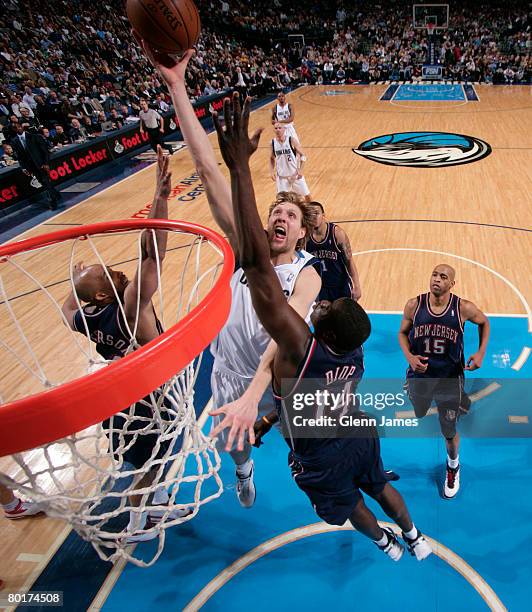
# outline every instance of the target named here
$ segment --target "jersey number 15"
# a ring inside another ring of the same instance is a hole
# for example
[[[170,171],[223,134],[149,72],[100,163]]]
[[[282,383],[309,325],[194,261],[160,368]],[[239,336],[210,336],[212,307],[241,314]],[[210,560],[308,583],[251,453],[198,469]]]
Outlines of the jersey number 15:
[[[445,354],[445,339],[440,338],[436,339],[432,338],[424,338],[425,349],[424,352],[431,354]]]

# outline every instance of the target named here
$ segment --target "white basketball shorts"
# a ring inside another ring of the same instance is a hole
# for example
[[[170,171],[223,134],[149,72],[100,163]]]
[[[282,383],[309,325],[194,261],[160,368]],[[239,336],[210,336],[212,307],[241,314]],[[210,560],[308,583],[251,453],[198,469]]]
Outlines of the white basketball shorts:
[[[241,377],[236,375],[231,372],[213,366],[211,377],[211,387],[212,391],[213,409],[216,409],[240,398],[243,394],[251,382],[250,378]],[[258,411],[258,417],[260,418],[272,411],[275,407],[271,386],[265,392],[259,404]],[[230,428],[226,428],[217,438],[216,444],[219,451],[225,450],[225,446]],[[212,425],[213,429],[226,415],[212,416],[213,421]],[[249,443],[246,436],[245,447],[249,448]],[[236,442],[234,448],[236,451]]]
[[[307,185],[305,178],[303,176],[301,179],[293,180],[289,178],[277,177],[276,180],[277,188],[277,192],[288,191],[293,191],[303,196],[306,196],[310,194],[310,191]]]

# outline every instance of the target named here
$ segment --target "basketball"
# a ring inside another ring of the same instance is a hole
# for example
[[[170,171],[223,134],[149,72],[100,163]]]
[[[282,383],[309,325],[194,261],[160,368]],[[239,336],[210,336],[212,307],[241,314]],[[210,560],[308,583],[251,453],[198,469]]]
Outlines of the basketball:
[[[163,52],[174,54],[181,53],[195,45],[199,37],[200,31],[200,20],[197,8],[192,0],[127,0],[126,10],[128,18],[134,30],[153,48]]]

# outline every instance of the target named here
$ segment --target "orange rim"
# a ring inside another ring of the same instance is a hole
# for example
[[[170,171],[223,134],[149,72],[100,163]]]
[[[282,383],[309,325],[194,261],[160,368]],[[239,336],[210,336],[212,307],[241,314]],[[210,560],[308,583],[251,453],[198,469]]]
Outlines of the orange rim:
[[[96,424],[134,403],[168,380],[200,354],[216,336],[228,317],[231,304],[230,280],[234,267],[234,255],[228,242],[218,233],[208,228],[186,222],[156,219],[128,219],[94,224],[67,229],[25,240],[0,246],[0,261],[15,254],[87,235],[105,234],[127,230],[154,229],[165,229],[193,234],[206,238],[223,253],[222,271],[208,295],[180,321],[148,344],[92,374],[68,382],[58,387],[0,406],[0,457],[21,452],[62,438]]]

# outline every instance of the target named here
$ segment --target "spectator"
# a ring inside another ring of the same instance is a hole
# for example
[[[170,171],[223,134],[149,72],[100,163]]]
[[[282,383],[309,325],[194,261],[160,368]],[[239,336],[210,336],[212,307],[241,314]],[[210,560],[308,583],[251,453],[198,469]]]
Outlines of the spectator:
[[[97,130],[90,117],[86,116],[83,116],[81,121],[80,124],[83,129],[84,127],[85,133],[86,131],[87,138],[94,138],[97,134]]]
[[[8,99],[6,95],[0,92],[0,123],[3,127],[9,122],[9,118],[11,114],[9,106]]]
[[[334,71],[334,67],[332,63],[329,60],[324,64],[323,69],[323,79],[325,84],[330,83],[332,80]]]
[[[87,132],[85,128],[81,126],[80,121],[76,118],[71,119],[71,126],[68,133],[69,138],[71,143],[81,143],[85,142],[88,138]]]
[[[53,186],[50,177],[50,154],[46,143],[43,137],[39,134],[33,134],[26,131],[26,124],[19,123],[17,129],[17,135],[12,139],[11,143],[14,155],[21,167],[24,173],[29,176],[34,176],[45,189],[49,199],[49,207],[53,210],[57,209],[57,204],[61,197],[59,193]]]
[[[123,127],[124,123],[124,118],[118,112],[116,108],[113,108],[110,113],[109,117],[109,121],[113,124],[112,125],[111,129],[119,129]]]
[[[70,140],[68,136],[64,131],[64,127],[60,124],[55,125],[55,134],[53,137],[53,141],[54,147],[59,148],[66,145],[70,144]]]
[[[43,127],[41,130],[41,134],[43,137],[45,141],[49,151],[50,151],[54,148],[54,144],[53,139],[50,134],[50,132],[48,128]]]
[[[161,94],[156,95],[156,101],[155,105],[157,110],[160,112],[166,112],[170,110],[170,105],[166,103],[163,99]]]
[[[15,159],[12,146],[8,143],[4,143],[0,151],[1,152],[0,159],[0,167],[4,167],[13,165],[17,163],[16,159]]]
[[[37,133],[40,128],[40,123],[36,117],[30,115],[30,109],[24,106],[21,106],[20,109],[21,116],[20,121],[28,124],[29,128],[28,129],[33,133]]]
[[[3,131],[4,138],[8,143],[12,138],[16,136],[18,132],[18,128],[19,120],[17,116],[11,115],[9,122],[5,126],[2,131]]]
[[[125,123],[131,123],[139,121],[139,118],[135,116],[131,108],[127,106],[129,105],[123,104],[120,108],[120,114],[123,119]]]

